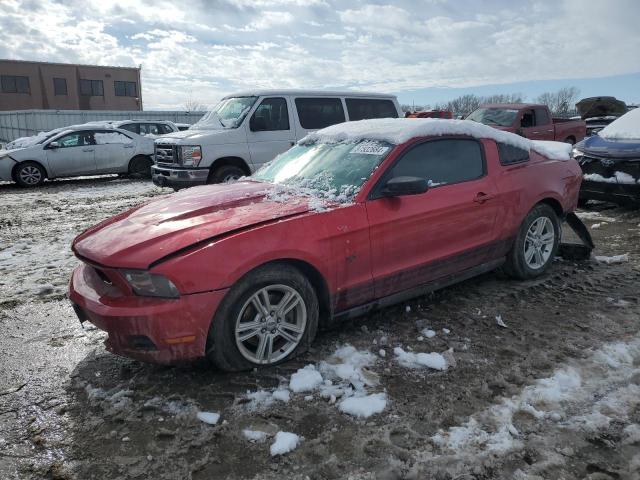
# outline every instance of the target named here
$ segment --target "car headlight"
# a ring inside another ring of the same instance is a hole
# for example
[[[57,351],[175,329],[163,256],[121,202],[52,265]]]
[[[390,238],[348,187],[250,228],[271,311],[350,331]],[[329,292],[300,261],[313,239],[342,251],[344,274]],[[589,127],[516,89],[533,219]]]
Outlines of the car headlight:
[[[162,275],[156,274],[143,270],[123,270],[122,273],[136,295],[143,296],[170,298],[178,298],[180,295],[178,290],[174,284],[168,279]]]
[[[197,166],[200,162],[202,158],[201,146],[181,146],[181,152],[182,164],[185,166]]]
[[[583,156],[583,152],[577,148],[574,147],[571,152],[572,158],[575,158],[579,156]]]

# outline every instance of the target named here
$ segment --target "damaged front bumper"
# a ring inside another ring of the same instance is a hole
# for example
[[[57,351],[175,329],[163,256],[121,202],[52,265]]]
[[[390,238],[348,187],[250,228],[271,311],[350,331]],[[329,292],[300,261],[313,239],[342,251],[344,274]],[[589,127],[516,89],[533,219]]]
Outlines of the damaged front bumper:
[[[0,157],[0,181],[13,181],[12,173],[13,169],[17,162],[14,159],[7,155]]]
[[[622,159],[601,158],[585,155],[579,155],[575,157],[583,170],[583,180],[580,191],[580,199],[584,201],[589,200],[595,200],[610,201],[616,203],[640,203],[640,158]]]

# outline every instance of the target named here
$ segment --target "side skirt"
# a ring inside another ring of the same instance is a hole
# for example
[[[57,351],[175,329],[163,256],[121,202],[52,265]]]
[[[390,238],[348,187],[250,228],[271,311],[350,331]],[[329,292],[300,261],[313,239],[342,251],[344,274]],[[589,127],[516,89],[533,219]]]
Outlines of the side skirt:
[[[399,292],[350,309],[335,313],[333,316],[333,321],[340,321],[364,315],[373,311],[393,305],[416,297],[425,295],[432,292],[466,280],[498,268],[505,262],[505,258],[503,257],[454,274],[451,274],[428,283]]]

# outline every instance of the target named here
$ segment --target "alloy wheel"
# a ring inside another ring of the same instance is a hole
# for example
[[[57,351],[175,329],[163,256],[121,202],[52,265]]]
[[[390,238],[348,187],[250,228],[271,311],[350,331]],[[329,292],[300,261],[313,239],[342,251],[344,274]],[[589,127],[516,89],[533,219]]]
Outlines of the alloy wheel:
[[[19,177],[25,184],[30,185],[35,185],[39,183],[42,178],[42,174],[40,170],[36,167],[31,165],[27,165],[20,169],[19,173]]]
[[[545,266],[551,255],[554,247],[556,235],[552,220],[547,217],[539,217],[530,225],[525,238],[524,247],[524,259],[528,267],[534,270],[537,270]]]
[[[303,339],[307,322],[307,309],[303,298],[300,293],[293,288],[283,284],[276,284],[263,287],[253,293],[245,303],[240,311],[235,323],[235,333],[236,345],[244,358],[255,364],[267,365],[275,363],[283,359],[293,352]]]

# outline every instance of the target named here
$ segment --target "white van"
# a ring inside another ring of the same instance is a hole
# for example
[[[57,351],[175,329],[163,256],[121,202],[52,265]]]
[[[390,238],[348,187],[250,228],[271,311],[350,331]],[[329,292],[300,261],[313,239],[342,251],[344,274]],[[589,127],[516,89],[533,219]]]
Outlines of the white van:
[[[187,130],[171,133],[156,140],[152,178],[155,185],[172,187],[176,189],[200,184],[224,182],[250,174],[262,165],[288,149],[310,132],[341,122],[374,118],[397,118],[401,116],[401,110],[396,97],[392,95],[346,91],[340,92],[293,90],[258,90],[225,96],[216,107]]]

